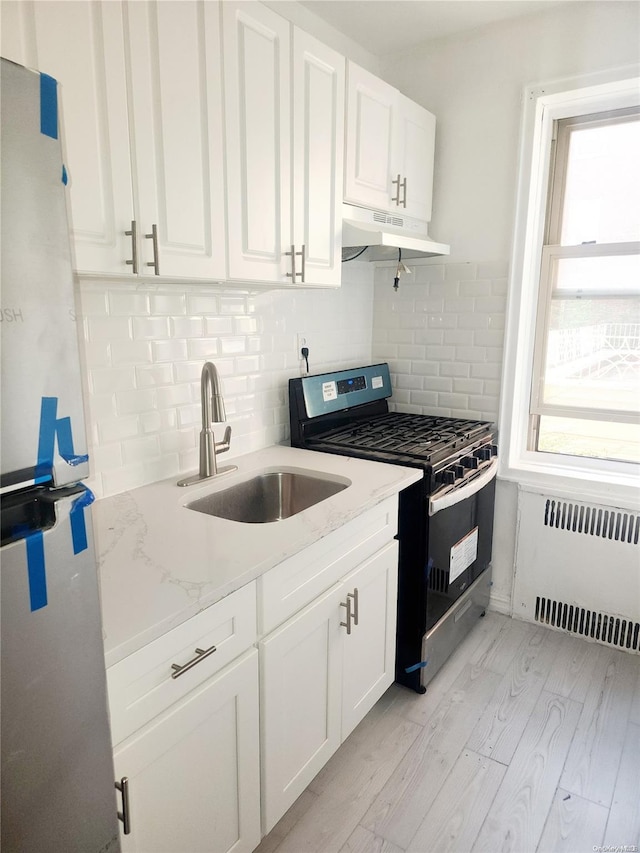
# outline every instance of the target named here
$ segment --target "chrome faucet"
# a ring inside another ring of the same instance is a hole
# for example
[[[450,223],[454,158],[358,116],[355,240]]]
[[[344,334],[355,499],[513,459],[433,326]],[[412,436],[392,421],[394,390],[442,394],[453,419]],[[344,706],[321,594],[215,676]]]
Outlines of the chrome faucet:
[[[206,362],[203,367],[201,375],[201,397],[202,427],[200,435],[199,473],[188,478],[178,481],[178,486],[185,486],[237,470],[237,466],[231,465],[219,468],[217,464],[217,453],[227,452],[230,448],[231,434],[231,428],[227,425],[222,442],[215,442],[212,423],[223,423],[226,419],[224,403],[221,392],[219,376],[215,365],[210,362]]]

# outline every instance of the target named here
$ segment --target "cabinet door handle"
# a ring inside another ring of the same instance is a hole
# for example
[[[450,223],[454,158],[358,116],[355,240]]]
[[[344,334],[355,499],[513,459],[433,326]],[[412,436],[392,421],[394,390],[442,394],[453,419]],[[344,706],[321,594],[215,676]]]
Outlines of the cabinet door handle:
[[[294,245],[291,245],[291,252],[284,252],[285,256],[291,256],[292,260],[291,261],[292,273],[286,273],[286,277],[291,277],[294,283],[297,275],[296,270],[296,265],[295,260],[296,254]]]
[[[397,178],[392,180],[392,184],[396,184],[396,196],[392,197],[391,201],[396,203],[397,206],[399,206],[401,202],[400,201],[400,194],[401,176],[398,172]]]
[[[305,283],[306,259],[306,248],[305,244],[302,244],[300,255],[301,255],[301,283]]]
[[[123,824],[123,834],[127,835],[131,833],[129,798],[129,780],[126,776],[121,778],[120,782],[115,781],[115,787],[122,795],[122,811],[117,811],[117,817]]]
[[[152,232],[149,234],[145,234],[145,239],[152,239],[153,255],[153,261],[147,263],[146,265],[154,268],[154,275],[160,275],[159,264],[159,252],[158,248],[157,225],[153,223],[152,228]]]
[[[186,663],[182,665],[176,664],[175,663],[170,666],[174,670],[171,674],[171,678],[175,679],[189,670],[216,651],[215,644],[206,650],[195,648],[196,656]]]
[[[401,201],[403,207],[406,208],[407,200],[407,178],[405,177],[402,183],[403,191],[403,196],[402,203]]]
[[[132,265],[132,271],[134,274],[138,274],[138,264],[137,241],[137,224],[135,220],[132,220],[130,230],[124,231],[125,235],[131,237],[132,249],[132,258],[125,261],[126,265]]]
[[[306,260],[305,256],[306,252],[306,248],[304,243],[300,252],[295,251],[295,245],[291,245],[291,251],[285,252],[285,256],[291,256],[292,260],[292,273],[286,273],[286,277],[291,277],[294,284],[297,277],[300,276],[301,282],[305,283],[305,276]],[[301,271],[297,273],[295,260],[296,256],[301,257]]]
[[[354,588],[353,593],[348,593],[347,597],[353,601],[353,623],[356,627],[358,625],[359,611],[359,597],[358,588]]]
[[[346,631],[347,635],[351,634],[353,614],[351,608],[351,603],[353,596],[350,594],[348,594],[346,602],[341,602],[341,607],[346,607],[346,622],[340,622],[340,625],[346,627]]]

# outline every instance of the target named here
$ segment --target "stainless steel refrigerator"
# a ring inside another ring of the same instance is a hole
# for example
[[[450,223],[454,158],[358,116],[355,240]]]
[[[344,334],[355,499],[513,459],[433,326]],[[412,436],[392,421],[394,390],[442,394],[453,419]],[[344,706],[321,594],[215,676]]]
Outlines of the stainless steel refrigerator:
[[[0,289],[1,385],[1,495],[2,542],[0,553],[1,645],[1,845],[3,853],[72,853],[119,851],[117,808],[108,717],[99,594],[90,515],[91,493],[81,482],[89,473],[84,420],[65,193],[66,176],[58,130],[58,87],[54,79],[2,59],[0,68],[1,154],[1,272]]]

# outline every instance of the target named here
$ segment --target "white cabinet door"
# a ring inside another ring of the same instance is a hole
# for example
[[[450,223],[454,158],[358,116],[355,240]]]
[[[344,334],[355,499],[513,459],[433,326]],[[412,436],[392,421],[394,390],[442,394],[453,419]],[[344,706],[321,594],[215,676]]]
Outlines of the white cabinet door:
[[[258,652],[253,650],[240,658],[172,709],[123,743],[113,754],[117,779],[128,777],[131,834],[121,835],[122,853],[175,853],[182,850],[191,853],[250,853],[260,841],[259,797]]]
[[[342,718],[341,735],[344,740],[394,681],[397,609],[398,542],[394,541],[387,545],[343,580],[344,592],[353,594],[352,605],[357,601],[358,625],[352,624],[351,633],[343,636],[342,703]]]
[[[233,279],[272,281],[284,284],[292,280],[285,274],[291,271],[291,258],[283,254],[291,251],[291,127],[290,104],[290,26],[288,21],[258,2],[226,0],[222,5],[223,25],[227,173],[227,221],[229,276]]]
[[[340,693],[341,621],[346,610],[340,606],[342,586],[337,584],[260,643],[261,687],[262,779],[263,834],[267,833],[302,792],[340,744]]]
[[[219,3],[196,0],[155,0],[151,2],[130,2],[126,4],[132,124],[132,155],[137,221],[139,225],[140,274],[156,275],[152,234],[152,225],[157,229],[157,261],[160,275],[212,279],[226,276],[224,223],[222,111]]]
[[[125,263],[131,256],[131,239],[125,235],[134,216],[129,149],[125,48],[122,6],[119,2],[73,3],[53,2],[20,3],[24,50],[22,62],[56,78],[60,85],[60,111],[64,157],[69,179],[71,229],[75,268],[84,271],[129,274],[132,268]]]
[[[408,216],[428,223],[431,217],[433,180],[435,135],[435,116],[402,94],[388,84],[353,63],[348,64],[347,131],[344,198],[348,202],[400,216]]]
[[[294,201],[293,242],[298,252],[304,247],[305,277],[301,283],[339,286],[341,282],[341,249],[344,118],[345,58],[295,27],[293,38],[293,194]]]
[[[396,130],[395,147],[399,172],[406,181],[406,193],[403,185],[401,196],[406,203],[401,209],[403,214],[428,222],[431,220],[435,142],[435,128],[436,120],[434,115],[398,92],[397,126]]]
[[[390,183],[394,175],[393,151],[396,120],[395,116],[397,91],[388,84],[351,62],[347,70],[348,80],[345,178],[344,195],[345,201],[385,211],[391,209],[392,190],[395,186]]]

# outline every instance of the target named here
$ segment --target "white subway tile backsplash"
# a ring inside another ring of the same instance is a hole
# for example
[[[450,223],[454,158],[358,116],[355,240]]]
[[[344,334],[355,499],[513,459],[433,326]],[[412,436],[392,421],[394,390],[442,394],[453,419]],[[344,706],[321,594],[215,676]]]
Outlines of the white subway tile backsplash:
[[[123,440],[122,445],[123,460],[126,464],[130,463],[135,464],[141,461],[157,458],[160,454],[160,447],[158,435],[149,435]]]
[[[173,316],[169,318],[169,331],[172,338],[199,338],[203,336],[204,332],[204,321],[202,317],[198,316]]]
[[[93,479],[90,487],[101,496],[197,469],[200,422],[200,374],[204,360],[213,360],[219,372],[233,438],[229,458],[288,438],[288,379],[304,370],[297,349],[296,333],[305,332],[310,337],[310,371],[320,372],[377,361],[389,361],[395,391],[390,405],[397,410],[496,418],[498,403],[506,297],[507,264],[408,262],[413,274],[402,277],[397,293],[392,288],[393,268],[357,262],[346,266],[341,290],[278,290],[244,294],[216,287],[135,285],[83,280],[80,290],[84,332]]]
[[[118,414],[126,415],[140,413],[152,410],[156,408],[156,402],[157,398],[155,389],[137,389],[132,391],[117,391],[115,394]]]
[[[192,402],[192,395],[190,386],[185,384],[162,387],[157,388],[156,393],[157,406],[161,409],[171,408],[175,408]]]
[[[169,337],[169,321],[167,317],[133,317],[132,324],[132,333],[134,340],[140,339],[151,340],[163,339]]]
[[[114,391],[134,389],[136,385],[135,367],[131,366],[126,367],[96,368],[91,371],[90,380],[90,387],[92,392],[96,394],[109,394]]]
[[[130,340],[130,323],[128,317],[114,316],[90,316],[86,318],[85,326],[87,338],[92,342],[105,341]]]
[[[187,341],[180,339],[173,340],[161,340],[152,342],[151,346],[152,358],[153,362],[179,362],[187,360]],[[189,341],[190,345],[193,342]]]
[[[213,317],[209,316],[204,318],[204,331],[205,335],[211,336],[229,334],[233,334],[233,318],[229,317]]]
[[[110,343],[111,362],[114,366],[127,364],[135,366],[143,364],[151,363],[153,359],[151,342],[144,341],[121,340],[123,341],[114,341]],[[89,357],[89,353],[87,350],[87,357],[88,365],[91,367],[93,363]]]
[[[182,315],[186,314],[186,294],[177,292],[179,293],[154,293],[150,295],[150,311],[154,316],[165,315]]]
[[[411,287],[403,287],[403,280],[393,303],[393,315],[401,318],[400,338],[389,310],[388,270],[378,270],[375,279],[375,300],[373,316],[374,353],[377,358],[390,361],[396,389],[400,388],[403,395],[400,399],[395,389],[393,401],[398,410],[464,417],[496,418],[498,409],[506,301],[506,278],[509,265],[503,261],[473,263],[408,262],[413,274]],[[403,318],[413,315],[427,316],[427,329],[403,324]],[[423,389],[413,389],[406,376],[423,377]],[[425,346],[423,358],[416,346]],[[402,364],[408,356],[409,367]]]
[[[120,315],[131,316],[148,315],[150,310],[149,297],[147,293],[134,292],[129,287],[111,290],[108,294],[109,314],[113,316]]]
[[[138,365],[134,368],[135,372],[135,378],[137,387],[142,388],[171,384],[173,381],[173,367],[171,363],[163,363],[152,365]]]

